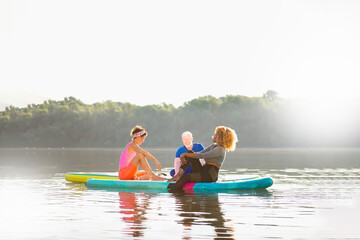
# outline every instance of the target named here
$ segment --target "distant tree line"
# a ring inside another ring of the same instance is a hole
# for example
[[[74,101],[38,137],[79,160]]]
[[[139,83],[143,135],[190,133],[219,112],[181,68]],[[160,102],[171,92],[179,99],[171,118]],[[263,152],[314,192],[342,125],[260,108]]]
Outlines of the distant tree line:
[[[239,140],[238,147],[294,147],[325,146],[356,147],[360,146],[360,138],[355,138],[351,142],[339,139],[325,139],[317,138],[314,142],[309,134],[302,136],[300,128],[294,135],[295,122],[291,115],[292,101],[280,98],[276,92],[270,90],[261,97],[227,96],[218,98],[211,96],[200,97],[185,103],[179,107],[167,104],[142,106],[126,103],[108,101],[88,105],[73,97],[68,97],[61,101],[48,100],[40,104],[31,104],[24,108],[19,108],[12,106],[6,107],[5,111],[0,112],[0,147],[92,147],[123,148],[130,140],[130,129],[136,125],[140,125],[146,128],[149,133],[144,146],[149,147],[176,147],[181,145],[181,133],[188,130],[193,133],[195,141],[207,145],[211,143],[211,137],[216,126],[223,125],[231,127],[237,132]]]

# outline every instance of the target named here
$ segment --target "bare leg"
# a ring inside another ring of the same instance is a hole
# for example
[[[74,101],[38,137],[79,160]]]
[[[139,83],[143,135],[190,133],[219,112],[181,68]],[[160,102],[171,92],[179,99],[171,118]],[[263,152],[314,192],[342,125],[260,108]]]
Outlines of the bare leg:
[[[169,182],[178,181],[181,177],[183,175],[184,171],[182,168],[180,168],[178,174],[177,174],[172,178],[169,180],[167,181]]]
[[[149,180],[150,178],[150,177],[147,173],[143,174],[145,175],[139,176],[137,180]]]
[[[190,158],[186,157],[186,162],[185,164],[181,164],[178,174],[177,174],[172,178],[169,180],[167,181],[169,182],[178,181],[183,175],[185,171],[185,169],[187,169],[190,164],[191,164],[193,171],[193,172],[197,172],[201,171],[202,166],[201,165],[198,159]],[[191,150],[189,150],[188,153],[193,153],[193,151]]]
[[[146,173],[147,176],[148,174],[148,178],[146,179],[153,180],[158,180],[156,181],[162,180],[166,180],[166,178],[163,178],[156,175],[151,169],[151,168],[143,154],[136,154],[136,156],[132,159],[130,163],[134,165],[135,166],[139,166],[139,164]],[[140,180],[146,180],[141,177],[140,176]]]

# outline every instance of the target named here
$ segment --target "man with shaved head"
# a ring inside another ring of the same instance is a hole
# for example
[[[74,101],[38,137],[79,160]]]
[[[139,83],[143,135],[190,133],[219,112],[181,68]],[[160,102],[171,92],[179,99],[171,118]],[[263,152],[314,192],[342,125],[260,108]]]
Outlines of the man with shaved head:
[[[189,150],[194,152],[198,152],[203,150],[204,148],[202,144],[197,143],[193,143],[193,137],[191,132],[187,131],[185,131],[182,135],[182,141],[184,145],[178,149],[175,156],[174,167],[174,168],[170,173],[171,176],[175,176],[178,172],[181,166],[180,159],[181,154],[188,152]],[[190,164],[189,167],[185,170],[184,174],[192,173],[192,169]],[[200,161],[203,165],[203,159],[200,159]]]

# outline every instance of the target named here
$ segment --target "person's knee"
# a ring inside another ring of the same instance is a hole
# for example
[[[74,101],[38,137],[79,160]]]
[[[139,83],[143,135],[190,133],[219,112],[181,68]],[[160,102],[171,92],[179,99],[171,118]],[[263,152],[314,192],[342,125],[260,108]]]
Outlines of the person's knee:
[[[141,153],[137,153],[136,156],[141,159],[145,159],[145,156]]]
[[[138,164],[145,159],[144,155],[140,153],[137,153],[133,159],[133,160],[130,161],[137,165]]]
[[[194,161],[194,158],[188,157],[186,155],[185,159],[186,161],[190,161],[190,163],[193,159]]]

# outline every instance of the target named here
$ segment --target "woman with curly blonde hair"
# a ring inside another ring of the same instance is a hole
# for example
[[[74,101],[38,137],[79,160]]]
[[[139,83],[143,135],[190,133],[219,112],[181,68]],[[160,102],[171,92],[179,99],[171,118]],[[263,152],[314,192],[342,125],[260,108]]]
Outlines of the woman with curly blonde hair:
[[[181,155],[180,157],[181,163],[180,172],[168,181],[176,181],[178,182],[169,184],[168,189],[171,190],[182,189],[184,185],[188,182],[213,182],[217,181],[219,171],[225,159],[226,155],[226,150],[230,151],[234,151],[238,140],[237,135],[234,130],[228,127],[222,126],[218,126],[215,130],[213,137],[213,142],[215,142],[202,151],[195,153],[190,151]],[[192,165],[193,173],[184,175],[183,174],[185,170],[190,163]],[[206,163],[202,166],[198,159],[204,159]]]

